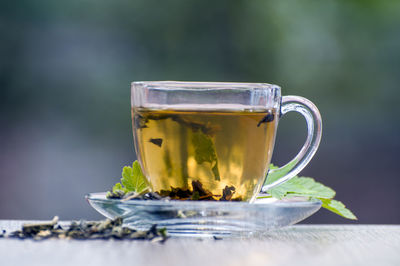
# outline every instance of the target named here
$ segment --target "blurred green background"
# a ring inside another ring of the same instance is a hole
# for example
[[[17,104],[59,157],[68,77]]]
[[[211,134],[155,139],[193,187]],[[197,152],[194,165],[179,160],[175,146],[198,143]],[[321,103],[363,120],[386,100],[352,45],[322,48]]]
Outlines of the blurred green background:
[[[130,82],[142,80],[224,81],[276,83],[281,86],[284,95],[292,94],[307,97],[319,107],[324,123],[323,139],[318,152],[302,175],[313,177],[337,190],[337,199],[343,201],[359,218],[358,223],[400,223],[400,178],[399,174],[400,126],[398,106],[400,102],[400,1],[363,1],[359,0],[335,1],[256,1],[202,1],[106,0],[34,1],[0,1],[0,218],[31,219],[48,219],[57,214],[62,219],[97,219],[101,217],[83,200],[85,193],[108,190],[119,178],[122,166],[129,164],[135,159],[131,130],[130,111]],[[291,114],[280,121],[273,163],[282,165],[295,155],[306,137],[305,123],[299,115]],[[344,223],[351,222],[322,210],[305,221],[309,223]]]

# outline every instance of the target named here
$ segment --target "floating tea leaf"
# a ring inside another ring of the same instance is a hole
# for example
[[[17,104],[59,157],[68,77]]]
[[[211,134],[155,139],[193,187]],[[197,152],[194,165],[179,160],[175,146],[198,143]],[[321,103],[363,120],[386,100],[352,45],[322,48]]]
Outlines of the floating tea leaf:
[[[268,111],[269,112],[262,120],[261,119],[257,125],[258,128],[262,123],[266,123],[271,122],[274,120],[274,114],[272,112]]]
[[[160,147],[162,146],[163,139],[159,138],[152,138],[148,141]]]

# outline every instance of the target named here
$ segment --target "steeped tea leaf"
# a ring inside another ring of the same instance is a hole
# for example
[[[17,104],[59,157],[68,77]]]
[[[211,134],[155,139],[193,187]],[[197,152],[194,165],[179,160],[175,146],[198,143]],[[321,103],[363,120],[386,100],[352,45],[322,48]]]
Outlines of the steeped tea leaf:
[[[214,175],[216,180],[219,181],[220,181],[220,176],[218,168],[218,162],[216,162],[214,166],[211,168],[213,169],[211,169]]]
[[[216,159],[214,145],[210,137],[207,136],[203,133],[199,131],[195,131],[197,132],[194,132],[192,140],[195,147],[195,157],[196,161],[200,164],[204,162],[208,162],[212,163],[217,160]]]
[[[273,121],[274,119],[274,114],[270,112],[264,117],[263,118],[263,119],[259,121],[259,124],[258,122],[257,127],[261,127],[259,126],[263,123],[268,123]]]
[[[163,139],[159,138],[150,138],[149,141],[150,142],[156,145],[161,148],[162,147]]]
[[[223,194],[220,200],[221,201],[229,201],[233,198],[232,197],[236,190],[235,187],[231,186],[230,187],[226,186],[225,187],[223,190]]]
[[[149,186],[148,182],[146,178],[143,174],[140,166],[138,162],[139,161],[134,161],[132,165],[132,167],[126,166],[123,168],[121,182],[124,187],[128,192],[132,191],[138,193],[143,193],[147,191]]]
[[[211,164],[213,175],[214,173],[215,180],[219,181],[220,180],[220,176],[218,168],[218,162],[217,158],[214,144],[211,138],[202,132],[200,131],[195,131],[193,134],[192,141],[195,148],[195,159],[198,164],[201,164],[205,162],[209,162]]]

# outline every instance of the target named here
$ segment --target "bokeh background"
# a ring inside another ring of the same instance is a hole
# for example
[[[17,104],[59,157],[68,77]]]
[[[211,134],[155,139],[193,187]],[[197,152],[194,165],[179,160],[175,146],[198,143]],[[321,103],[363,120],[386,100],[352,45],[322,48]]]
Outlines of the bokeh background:
[[[90,208],[84,198],[85,193],[108,190],[119,179],[121,168],[135,160],[131,130],[130,109],[130,81],[143,80],[268,82],[280,85],[285,93],[307,97],[318,106],[323,117],[324,131],[319,151],[302,175],[313,177],[337,190],[337,199],[343,201],[360,219],[356,222],[350,222],[323,209],[304,222],[309,223],[400,223],[400,159],[400,111],[400,0],[293,1],[289,0],[215,1],[169,0],[165,1],[143,0],[76,0],[64,1],[42,0],[0,1],[0,219],[48,219],[57,214],[62,219],[101,219],[100,215]],[[281,119],[273,162],[282,165],[295,155],[305,140],[306,128],[303,119],[295,113]]]

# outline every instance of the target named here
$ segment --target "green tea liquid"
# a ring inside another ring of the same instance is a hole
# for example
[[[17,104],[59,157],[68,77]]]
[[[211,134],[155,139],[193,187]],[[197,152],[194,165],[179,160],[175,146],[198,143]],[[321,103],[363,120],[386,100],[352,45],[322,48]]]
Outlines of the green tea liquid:
[[[151,183],[153,191],[168,190],[172,187],[186,189],[191,189],[192,181],[200,181],[204,188],[210,191],[215,195],[221,196],[225,186],[234,186],[236,190],[233,198],[245,200],[251,200],[256,192],[260,190],[268,170],[274,144],[276,128],[276,115],[273,110],[253,111],[222,111],[158,110],[133,108],[132,112],[134,136],[138,159],[141,163],[144,173]]]

